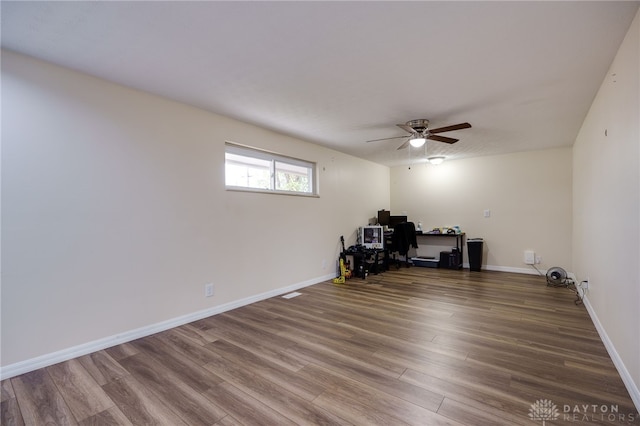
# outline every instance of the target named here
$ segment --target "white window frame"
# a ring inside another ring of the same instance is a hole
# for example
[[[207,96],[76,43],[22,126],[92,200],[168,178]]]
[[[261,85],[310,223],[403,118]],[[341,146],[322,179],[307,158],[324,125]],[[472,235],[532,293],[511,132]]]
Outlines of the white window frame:
[[[227,190],[238,191],[267,193],[313,197],[318,197],[317,172],[316,163],[309,161],[291,157],[256,148],[229,142],[225,142],[225,186]],[[255,186],[255,182],[251,182],[251,176],[246,176],[246,185],[241,184],[237,181],[229,183],[230,179],[228,167],[235,164],[240,167],[254,165],[256,170],[268,168],[268,182],[264,182],[267,178],[263,176],[262,180],[264,187]],[[304,174],[309,182],[309,189],[301,191],[293,189],[277,189],[278,185],[277,178],[279,170],[286,170],[287,168],[295,174],[295,170],[306,171]]]

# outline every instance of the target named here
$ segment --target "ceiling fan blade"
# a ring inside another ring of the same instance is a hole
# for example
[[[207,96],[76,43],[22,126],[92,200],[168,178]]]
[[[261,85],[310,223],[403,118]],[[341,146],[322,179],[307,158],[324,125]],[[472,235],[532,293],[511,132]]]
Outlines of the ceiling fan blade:
[[[430,134],[431,133],[439,133],[446,132],[463,129],[470,128],[472,127],[469,123],[465,122],[466,123],[462,123],[454,125],[447,126],[435,129],[429,129]]]
[[[460,139],[456,139],[443,136],[435,135],[429,135],[428,134],[427,139],[436,141],[441,142],[452,144],[458,141]]]
[[[410,139],[407,139],[404,143],[397,148],[397,150],[400,150],[405,148],[409,146]]]
[[[411,134],[414,134],[416,131],[411,127],[405,124],[397,124],[396,126],[401,128],[407,132]]]
[[[371,140],[367,140],[366,143],[373,142],[388,140],[395,139],[405,138],[408,136],[400,136],[396,137],[386,138]]]

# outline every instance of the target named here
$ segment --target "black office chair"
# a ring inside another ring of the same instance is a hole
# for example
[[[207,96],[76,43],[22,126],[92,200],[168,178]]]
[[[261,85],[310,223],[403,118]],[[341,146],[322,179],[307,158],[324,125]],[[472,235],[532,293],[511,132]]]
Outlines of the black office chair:
[[[415,226],[413,222],[403,222],[394,226],[394,230],[391,239],[391,246],[389,249],[390,253],[393,253],[393,260],[399,269],[400,259],[396,260],[396,252],[400,256],[404,256],[405,258],[404,262],[406,267],[410,266],[408,251],[412,247],[418,249]]]

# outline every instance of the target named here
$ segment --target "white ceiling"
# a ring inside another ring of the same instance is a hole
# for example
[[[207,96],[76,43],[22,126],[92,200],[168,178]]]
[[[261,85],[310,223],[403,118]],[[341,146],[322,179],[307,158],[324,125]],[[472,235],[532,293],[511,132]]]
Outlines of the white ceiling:
[[[432,128],[468,121],[474,128],[441,134],[461,139],[454,145],[428,141],[428,155],[445,155],[450,159],[568,146],[572,144],[595,95],[609,67],[639,5],[638,1],[496,2],[332,2],[21,2],[1,1],[2,47],[202,108],[390,166],[419,161],[425,150],[396,150],[404,139],[364,143],[368,140],[405,135],[395,124],[421,118],[430,119]]]

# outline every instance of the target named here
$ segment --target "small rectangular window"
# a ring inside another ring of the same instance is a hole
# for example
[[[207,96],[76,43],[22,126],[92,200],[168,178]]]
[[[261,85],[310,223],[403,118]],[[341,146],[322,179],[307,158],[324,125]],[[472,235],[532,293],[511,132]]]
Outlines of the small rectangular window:
[[[313,196],[317,195],[315,176],[315,163],[285,156],[239,145],[227,143],[225,149],[225,182],[227,189],[244,190],[290,194],[309,195]]]

